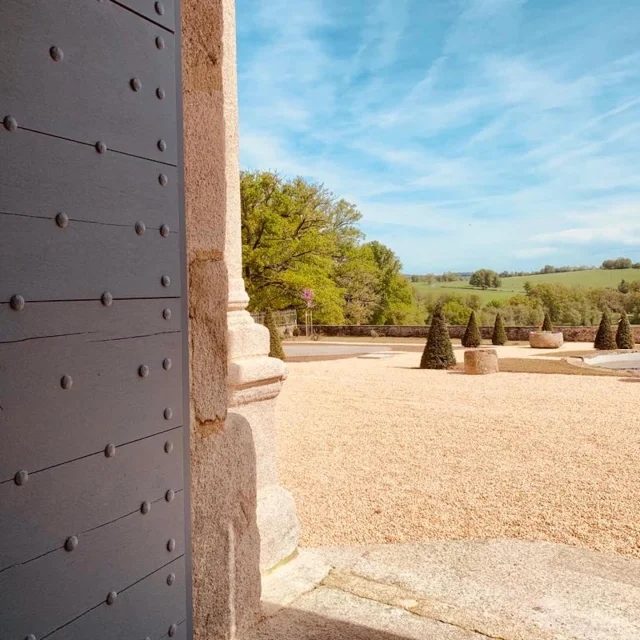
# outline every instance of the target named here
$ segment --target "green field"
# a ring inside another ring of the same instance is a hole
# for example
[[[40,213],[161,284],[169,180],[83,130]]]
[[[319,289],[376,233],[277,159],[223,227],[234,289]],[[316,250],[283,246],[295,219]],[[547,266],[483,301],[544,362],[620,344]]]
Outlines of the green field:
[[[502,278],[502,288],[483,290],[472,287],[465,281],[429,284],[425,283],[412,283],[416,290],[422,293],[453,293],[464,297],[472,293],[479,295],[485,304],[493,299],[506,299],[514,295],[524,292],[524,284],[528,281],[532,284],[546,283],[553,284],[561,284],[571,287],[575,286],[584,287],[605,287],[616,288],[622,279],[628,282],[640,279],[640,269],[607,270],[597,269],[593,270]]]

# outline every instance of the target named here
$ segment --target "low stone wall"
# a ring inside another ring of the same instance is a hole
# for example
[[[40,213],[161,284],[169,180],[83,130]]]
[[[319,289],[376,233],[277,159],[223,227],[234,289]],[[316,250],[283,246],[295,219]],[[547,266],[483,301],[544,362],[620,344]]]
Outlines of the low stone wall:
[[[318,325],[313,327],[316,333],[330,337],[372,337],[372,332],[382,337],[406,338],[411,337],[426,338],[429,330],[428,325],[400,326],[346,325],[342,326],[328,325]],[[597,331],[597,326],[557,326],[554,330],[563,332],[564,342],[593,342]],[[528,342],[530,331],[535,331],[537,327],[509,326],[505,327],[509,341],[519,341]],[[449,327],[451,338],[462,338],[466,327],[454,325]],[[484,326],[479,328],[483,339],[490,341],[494,327]],[[640,326],[633,326],[632,329],[636,342],[640,343]],[[300,334],[304,336],[304,327],[300,327]]]

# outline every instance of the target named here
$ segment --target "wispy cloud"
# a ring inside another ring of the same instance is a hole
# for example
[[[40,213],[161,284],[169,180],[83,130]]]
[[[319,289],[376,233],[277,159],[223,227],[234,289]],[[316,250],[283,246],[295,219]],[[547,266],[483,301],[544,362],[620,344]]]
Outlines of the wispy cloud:
[[[548,256],[558,252],[558,248],[553,246],[544,246],[542,247],[534,247],[526,249],[521,249],[514,252],[514,255],[519,258],[536,258],[544,256]]]
[[[616,246],[640,254],[640,48],[637,38],[640,4],[625,1],[568,0],[559,4],[545,0],[349,0],[238,0],[241,161],[246,168],[270,168],[324,182],[332,191],[359,204],[366,232],[396,249],[409,271],[421,271],[488,266],[511,269],[538,266],[543,256],[563,264],[593,262],[589,257]]]
[[[410,16],[411,0],[378,0],[373,5],[371,10],[364,14],[364,26],[361,31],[359,47],[354,58],[354,67],[358,72],[367,71],[381,71],[391,66],[396,62],[403,35],[407,26]]]

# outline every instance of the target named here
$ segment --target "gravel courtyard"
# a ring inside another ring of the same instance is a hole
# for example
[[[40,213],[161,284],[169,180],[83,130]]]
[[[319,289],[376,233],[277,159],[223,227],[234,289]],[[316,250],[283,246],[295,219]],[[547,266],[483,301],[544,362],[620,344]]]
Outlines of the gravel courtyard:
[[[466,376],[461,373],[417,370],[420,353],[400,353],[389,359],[349,359],[289,364],[290,375],[278,400],[279,440],[279,466],[282,483],[294,493],[302,528],[303,546],[326,546],[468,538],[510,538],[562,542],[640,558],[640,379],[631,378],[505,373],[489,376]]]

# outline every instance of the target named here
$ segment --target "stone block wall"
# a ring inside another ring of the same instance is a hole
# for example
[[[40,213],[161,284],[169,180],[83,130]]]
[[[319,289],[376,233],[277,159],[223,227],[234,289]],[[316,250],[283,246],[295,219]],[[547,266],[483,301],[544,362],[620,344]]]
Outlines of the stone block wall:
[[[426,338],[430,327],[426,325],[381,326],[367,325],[318,325],[313,328],[318,334],[329,337],[372,337],[372,331],[380,337],[407,338]],[[557,326],[555,331],[562,331],[565,342],[593,342],[597,331],[597,326]],[[506,328],[508,340],[513,341],[528,341],[529,333],[538,329],[533,326],[511,326]],[[463,336],[466,326],[452,325],[449,329],[451,337],[459,339]],[[483,326],[479,328],[483,339],[489,340],[492,336],[493,326]],[[636,342],[640,343],[640,326],[633,326],[632,329]],[[305,334],[303,325],[300,329],[301,335]]]

